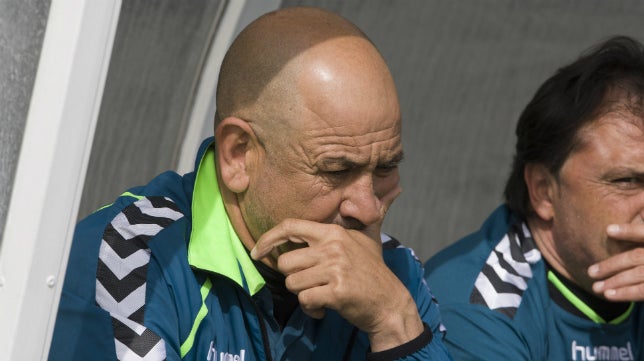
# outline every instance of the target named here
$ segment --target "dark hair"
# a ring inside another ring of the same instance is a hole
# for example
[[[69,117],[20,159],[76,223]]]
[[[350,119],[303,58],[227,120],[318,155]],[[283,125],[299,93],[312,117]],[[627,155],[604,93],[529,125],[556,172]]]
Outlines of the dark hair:
[[[542,84],[519,118],[516,130],[517,141],[512,169],[504,191],[506,205],[525,220],[532,212],[527,186],[524,177],[525,164],[536,163],[543,165],[556,177],[565,161],[578,144],[579,140],[577,134],[583,126],[593,121],[617,104],[631,103],[635,107],[629,110],[635,114],[640,113],[642,101],[644,97],[644,46],[635,40],[624,36],[616,36],[586,51],[574,62],[560,69]],[[619,99],[612,99],[612,94],[617,94]]]

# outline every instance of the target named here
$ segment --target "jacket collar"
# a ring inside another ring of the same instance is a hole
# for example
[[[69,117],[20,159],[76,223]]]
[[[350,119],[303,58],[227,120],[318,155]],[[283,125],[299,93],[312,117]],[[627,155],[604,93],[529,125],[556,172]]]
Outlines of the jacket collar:
[[[252,295],[258,292],[264,285],[265,281],[255,267],[246,249],[236,233],[227,215],[219,188],[216,173],[215,153],[213,138],[210,138],[203,142],[197,158],[196,171],[196,177],[192,199],[192,228],[188,250],[188,261],[191,266],[208,271],[220,274],[233,280]]]

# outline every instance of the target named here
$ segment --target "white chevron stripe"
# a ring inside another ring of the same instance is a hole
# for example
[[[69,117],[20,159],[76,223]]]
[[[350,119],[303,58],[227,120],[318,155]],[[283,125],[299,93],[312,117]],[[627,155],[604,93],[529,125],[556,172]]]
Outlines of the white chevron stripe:
[[[524,256],[528,262],[528,263],[533,264],[534,264],[541,260],[542,257],[540,251],[537,249],[533,249],[523,254],[525,255]]]
[[[168,218],[174,220],[176,220],[184,216],[183,214],[172,209],[167,207],[155,208],[152,204],[146,197],[134,203],[141,211],[143,213],[150,216]],[[165,198],[167,200],[171,202],[171,199]]]
[[[115,339],[115,344],[116,352],[118,360],[125,361],[148,361],[165,360],[166,356],[165,343],[163,339],[160,339],[154,347],[149,351],[147,355],[140,357],[117,339]]]
[[[124,214],[120,213],[114,219],[111,224],[118,233],[126,240],[128,240],[140,235],[153,236],[163,229],[160,225],[154,224],[130,224]]]
[[[496,253],[493,252],[488,259],[487,263],[495,272],[500,279],[505,282],[513,285],[522,290],[524,290],[527,288],[527,284],[523,278],[510,273],[504,268],[500,264]],[[529,274],[530,272],[529,278],[532,274],[528,266]],[[515,266],[514,264],[511,266]]]
[[[150,257],[150,250],[147,248],[139,250],[125,258],[121,258],[109,245],[106,241],[103,240],[100,246],[99,257],[114,274],[120,280],[121,280],[135,269],[140,267],[149,263]]]
[[[522,296],[512,293],[498,293],[494,288],[488,279],[483,273],[480,273],[476,279],[475,286],[491,310],[492,309],[514,307],[516,308],[520,304]]]
[[[111,313],[111,316],[124,324],[139,335],[142,335],[143,333],[147,328],[144,326],[138,323],[127,318],[117,314]]]
[[[116,302],[111,293],[96,279],[96,302],[104,309],[109,312],[113,318],[118,320],[141,336],[148,328],[127,318],[145,306],[146,282],[133,291],[120,302]],[[152,252],[147,248],[137,251],[125,258],[121,258],[109,245],[104,239],[99,252],[99,257],[120,281],[134,270],[149,263]],[[111,222],[112,227],[126,240],[142,235],[153,237],[163,229],[159,224],[131,224],[124,213],[119,213]],[[114,338],[118,360],[165,360],[166,356],[165,342],[161,338],[145,356],[141,357],[136,354],[125,344]],[[130,205],[138,208],[143,213],[150,216],[176,220],[184,216],[181,213],[167,207],[155,208],[148,198],[143,198]],[[165,198],[168,202],[172,202],[169,198]]]
[[[141,308],[145,303],[146,287],[145,283],[136,289],[120,302],[117,302],[98,280],[96,282],[96,301],[101,307],[115,316],[116,315],[127,317]]]
[[[512,266],[515,271],[522,276],[528,278],[532,278],[532,272],[530,264],[524,262],[520,262],[514,259],[511,254],[510,247],[511,247],[509,237],[506,235],[502,240],[495,248],[495,250],[503,255],[503,259]],[[498,259],[494,251],[490,256],[486,262],[488,265],[492,265],[494,263],[498,263]],[[493,255],[495,260],[491,260]]]
[[[524,237],[528,238],[532,238],[531,232],[530,231],[527,225],[527,223],[523,222],[521,225],[521,226],[523,233]]]

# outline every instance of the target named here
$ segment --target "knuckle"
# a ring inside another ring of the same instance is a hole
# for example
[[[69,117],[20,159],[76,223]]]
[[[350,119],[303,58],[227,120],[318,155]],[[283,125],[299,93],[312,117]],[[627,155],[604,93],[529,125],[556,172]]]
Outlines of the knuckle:
[[[334,239],[341,239],[346,232],[345,228],[339,225],[335,224],[331,224],[330,226],[329,235],[331,237]]]
[[[295,289],[296,281],[295,275],[288,275],[285,279],[285,285],[287,289],[291,290],[291,291]]]
[[[313,308],[312,305],[313,300],[311,295],[310,292],[303,291],[299,293],[298,294],[298,300],[301,306],[306,309],[307,308]]]
[[[282,221],[282,226],[284,230],[288,233],[290,233],[294,230],[295,226],[295,220],[291,218],[287,218]]]

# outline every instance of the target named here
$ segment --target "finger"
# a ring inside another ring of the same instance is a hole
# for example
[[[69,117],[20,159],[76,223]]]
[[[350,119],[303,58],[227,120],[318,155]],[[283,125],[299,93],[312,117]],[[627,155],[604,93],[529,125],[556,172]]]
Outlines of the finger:
[[[644,244],[644,224],[612,224],[607,227],[607,234],[612,238],[631,242],[635,242]]]
[[[298,293],[298,300],[300,305],[303,310],[307,310],[310,312],[315,312],[315,310],[322,310],[329,307],[329,288],[327,284],[323,286],[316,287],[305,289]]]
[[[607,289],[603,294],[605,298],[611,301],[620,302],[630,301],[631,302],[637,302],[644,301],[644,284],[638,284],[625,287]]]
[[[346,235],[346,231],[343,227],[333,224],[324,224],[312,221],[297,219],[286,219],[262,235],[251,252],[251,256],[255,259],[259,259],[267,255],[276,247],[288,241],[299,243],[305,243],[309,245],[313,245],[318,244],[323,238],[331,238],[342,239]]]
[[[637,266],[618,273],[611,277],[594,283],[593,286],[593,291],[599,294],[605,293],[607,291],[644,284],[644,266]]]
[[[324,317],[325,313],[325,309],[323,308],[310,308],[302,306],[301,307],[302,311],[307,315],[310,317],[317,319],[321,319]]]
[[[329,282],[328,272],[320,267],[313,267],[288,275],[285,280],[285,285],[288,290],[296,294],[298,294],[304,290],[327,285]]]
[[[251,257],[256,260],[260,259],[268,255],[273,249],[282,245],[290,241],[296,243],[309,243],[309,240],[301,236],[307,228],[312,228],[318,223],[310,221],[294,219],[286,219],[262,235],[256,243],[251,252]]]
[[[280,255],[277,261],[277,269],[286,275],[290,275],[312,267],[320,262],[321,253],[310,248],[302,248],[300,249],[296,249],[284,254]]]
[[[636,248],[631,250],[617,254],[593,265],[588,268],[588,274],[591,278],[598,279],[603,279],[640,265],[644,265],[644,248]]]

